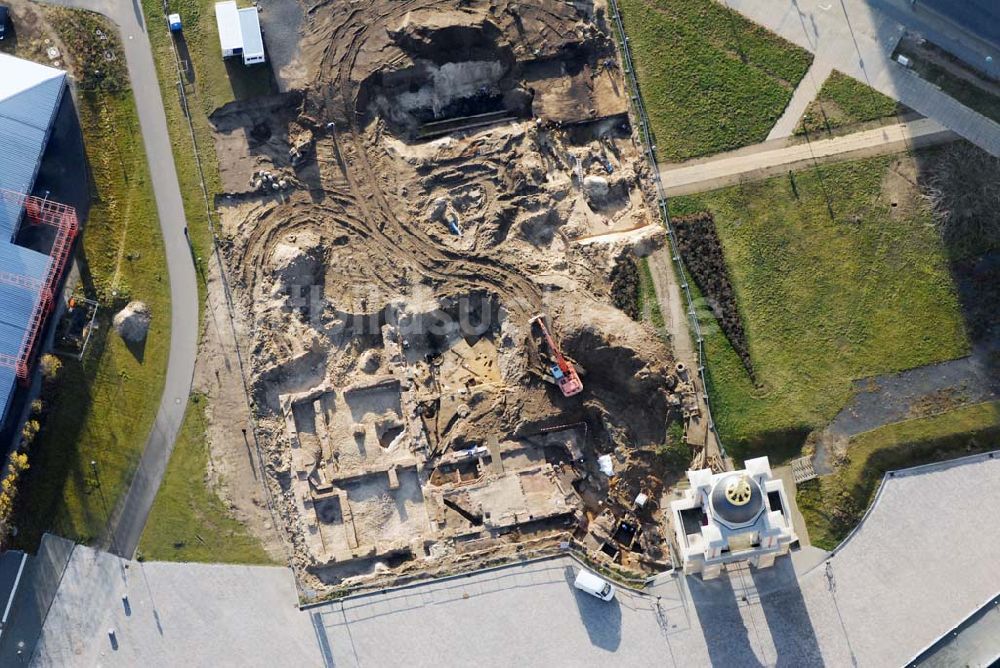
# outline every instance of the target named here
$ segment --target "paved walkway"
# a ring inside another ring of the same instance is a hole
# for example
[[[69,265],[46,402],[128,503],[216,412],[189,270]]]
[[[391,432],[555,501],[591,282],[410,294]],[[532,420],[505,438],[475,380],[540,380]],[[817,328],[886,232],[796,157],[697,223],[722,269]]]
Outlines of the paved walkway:
[[[910,70],[891,60],[891,54],[904,31],[904,26],[876,7],[884,4],[891,7],[893,16],[900,16],[894,3],[884,2],[874,5],[865,0],[728,0],[728,5],[751,19],[815,54],[816,67],[836,69],[867,84],[949,129],[994,155],[1000,157],[1000,125],[964,106]],[[933,40],[936,33],[930,32],[927,36]]]
[[[790,101],[785,110],[768,135],[767,140],[781,139],[792,136],[802,116],[811,102],[816,98],[819,90],[832,71],[832,65],[828,62],[814,61],[796,88]]]
[[[812,164],[814,160],[824,161],[897,152],[915,145],[926,145],[955,139],[955,135],[932,119],[920,119],[915,121],[890,125],[842,136],[788,146],[779,141],[771,148],[765,144],[678,165],[661,165],[660,174],[668,195],[679,195],[703,191],[735,184],[744,179],[761,179]]]
[[[186,223],[157,75],[138,0],[44,0],[50,4],[90,10],[105,15],[119,27],[146,151],[166,253],[171,294],[171,336],[168,365],[161,403],[136,472],[128,491],[112,513],[110,535],[103,543],[127,558],[134,554],[170,457],[176,435],[182,423],[192,382],[198,339],[199,304],[195,270],[185,230]],[[159,23],[155,29],[167,29]]]

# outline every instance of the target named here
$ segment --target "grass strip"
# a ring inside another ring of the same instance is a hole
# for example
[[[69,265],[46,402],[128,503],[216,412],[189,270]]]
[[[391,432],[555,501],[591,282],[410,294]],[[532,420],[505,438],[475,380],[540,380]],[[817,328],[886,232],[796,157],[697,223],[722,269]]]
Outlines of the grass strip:
[[[905,109],[893,99],[834,69],[823,84],[816,98],[808,105],[794,133],[799,135],[825,132],[830,135],[835,129],[856,124],[894,116]]]
[[[678,161],[762,142],[789,102],[793,92],[812,62],[811,54],[712,0],[620,0],[620,7],[660,159]]]
[[[257,540],[248,534],[244,526],[234,518],[207,479],[209,456],[206,433],[205,398],[195,393],[191,398],[168,468],[140,541],[139,552],[142,559],[168,561],[262,564],[273,563]]]
[[[726,446],[737,459],[766,453],[779,460],[795,454],[810,431],[827,423],[850,400],[854,379],[895,372],[961,356],[968,351],[968,343],[945,248],[933,227],[925,204],[904,178],[894,172],[895,159],[886,157],[819,167],[794,174],[671,200],[672,213],[712,212],[746,329],[748,343],[758,382],[752,382],[707,307],[698,311],[703,325],[714,417]]]
[[[889,425],[854,436],[848,445],[847,462],[835,473],[799,485],[797,495],[798,506],[807,524],[811,542],[822,549],[830,550],[837,546],[858,523],[873,500],[880,482],[887,471],[937,462],[996,449],[1000,440],[1000,402],[988,402],[954,410],[943,414]]]

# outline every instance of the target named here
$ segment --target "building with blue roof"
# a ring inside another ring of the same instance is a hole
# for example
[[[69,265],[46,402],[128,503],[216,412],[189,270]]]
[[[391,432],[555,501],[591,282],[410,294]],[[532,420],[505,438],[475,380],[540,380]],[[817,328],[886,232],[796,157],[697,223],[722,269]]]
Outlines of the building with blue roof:
[[[53,257],[18,245],[14,241],[25,216],[25,198],[34,186],[55,118],[66,90],[66,72],[4,54],[0,54],[0,144],[0,279],[0,427],[6,423],[20,372],[23,380],[23,361],[47,311],[53,280],[59,273],[53,271]]]

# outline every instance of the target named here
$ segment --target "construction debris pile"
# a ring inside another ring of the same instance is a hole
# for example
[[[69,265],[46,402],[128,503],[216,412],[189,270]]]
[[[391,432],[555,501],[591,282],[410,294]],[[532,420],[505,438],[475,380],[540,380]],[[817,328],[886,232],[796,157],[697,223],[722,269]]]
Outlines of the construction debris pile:
[[[633,141],[622,77],[600,6],[549,0],[533,3],[375,0],[369,3],[318,2],[305,14],[301,50],[306,72],[293,90],[264,100],[231,103],[212,114],[227,194],[219,199],[223,247],[244,327],[254,403],[272,484],[300,573],[314,588],[383,582],[419,571],[444,572],[573,539],[600,557],[636,570],[664,568],[669,563],[659,499],[671,475],[656,452],[666,439],[668,421],[699,409],[660,335],[610,305],[610,271],[623,254],[646,254],[663,243],[663,234],[647,208],[639,183],[645,168]]]

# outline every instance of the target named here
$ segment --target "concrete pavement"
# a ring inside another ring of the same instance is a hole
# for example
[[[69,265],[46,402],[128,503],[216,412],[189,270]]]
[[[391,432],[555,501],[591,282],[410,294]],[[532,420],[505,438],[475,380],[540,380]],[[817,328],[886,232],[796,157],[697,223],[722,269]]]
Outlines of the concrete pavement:
[[[882,0],[877,4],[862,0],[727,0],[728,6],[785,38],[815,54],[815,67],[836,69],[903,103],[923,116],[932,119],[995,156],[1000,156],[1000,125],[963,105],[914,73],[891,59],[892,52],[905,30],[904,25],[893,18],[899,10],[894,7],[892,15],[878,8],[889,4],[888,0]],[[933,41],[938,34],[932,30],[925,35]]]
[[[768,141],[792,136],[808,106],[817,96],[819,90],[833,70],[829,62],[814,61],[796,88],[782,115],[776,122],[767,136]]]
[[[134,554],[170,457],[176,435],[182,423],[192,382],[198,341],[199,300],[193,256],[185,233],[186,223],[157,75],[138,0],[43,0],[50,4],[94,11],[107,17],[119,27],[148,162],[166,254],[171,295],[171,336],[168,365],[161,403],[138,466],[128,491],[113,510],[108,535],[103,542],[115,552],[127,557]],[[167,29],[159,24],[153,29]]]
[[[761,145],[678,165],[661,165],[660,174],[668,195],[683,195],[736,184],[745,179],[759,179],[774,176],[812,164],[814,160],[823,162],[835,158],[843,159],[902,151],[913,146],[922,146],[953,140],[957,136],[932,119],[920,119],[915,121],[894,124],[833,138],[786,146],[781,141],[771,146]]]
[[[1000,547],[1000,514],[982,511],[1000,506],[1000,456],[983,455],[894,473],[884,481],[873,506],[854,534],[831,555],[808,547],[762,571],[739,565],[712,582],[663,573],[643,594],[620,590],[614,602],[604,603],[572,588],[578,564],[565,555],[343,599],[299,611],[290,570],[276,567],[127,562],[88,547],[76,545],[35,647],[29,635],[25,641],[33,666],[293,666],[588,666],[595,665],[656,666],[904,666],[1000,591],[1000,574],[994,558]],[[24,596],[30,598],[33,582],[24,583]]]

